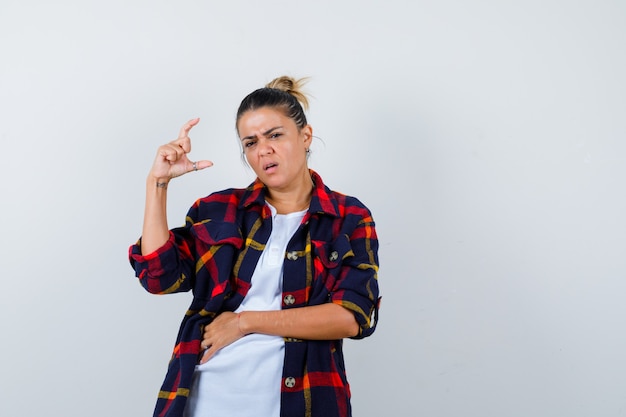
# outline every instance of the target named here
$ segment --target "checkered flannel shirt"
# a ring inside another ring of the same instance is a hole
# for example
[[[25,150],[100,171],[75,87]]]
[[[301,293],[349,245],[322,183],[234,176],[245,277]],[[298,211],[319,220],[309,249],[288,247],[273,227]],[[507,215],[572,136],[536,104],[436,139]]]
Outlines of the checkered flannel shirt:
[[[165,417],[182,416],[200,351],[201,329],[221,312],[235,310],[248,292],[255,267],[269,238],[272,226],[270,209],[265,203],[265,187],[258,179],[245,189],[230,189],[214,193],[195,202],[188,212],[184,226],[170,230],[169,240],[155,252],[142,256],[139,241],[129,249],[130,261],[142,286],[151,293],[159,294],[192,291],[193,300],[181,324],[165,379],[158,395],[154,416]],[[378,242],[374,222],[369,210],[357,199],[330,190],[315,171],[310,171],[315,187],[309,209],[288,245],[284,259],[282,308],[287,309],[333,302],[352,311],[360,327],[357,339],[369,336],[375,330],[378,313]],[[341,340],[304,340],[285,338],[285,357],[281,387],[281,416],[346,417],[351,416],[350,391],[345,372]]]

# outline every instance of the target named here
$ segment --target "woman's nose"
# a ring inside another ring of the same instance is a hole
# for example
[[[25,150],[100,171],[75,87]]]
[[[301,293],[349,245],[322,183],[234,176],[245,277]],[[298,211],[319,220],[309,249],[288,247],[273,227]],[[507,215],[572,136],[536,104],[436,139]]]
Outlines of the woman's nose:
[[[272,153],[273,149],[270,142],[264,139],[260,140],[259,140],[257,145],[257,149],[260,155],[267,155]]]

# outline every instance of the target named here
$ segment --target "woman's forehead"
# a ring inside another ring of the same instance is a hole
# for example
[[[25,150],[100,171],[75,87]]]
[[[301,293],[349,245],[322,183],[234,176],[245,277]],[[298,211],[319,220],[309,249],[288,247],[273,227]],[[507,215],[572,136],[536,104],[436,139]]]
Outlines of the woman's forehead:
[[[238,129],[240,136],[247,136],[252,133],[263,133],[271,129],[278,127],[286,128],[296,124],[291,119],[278,109],[264,107],[257,109],[248,111],[241,116],[238,122]]]

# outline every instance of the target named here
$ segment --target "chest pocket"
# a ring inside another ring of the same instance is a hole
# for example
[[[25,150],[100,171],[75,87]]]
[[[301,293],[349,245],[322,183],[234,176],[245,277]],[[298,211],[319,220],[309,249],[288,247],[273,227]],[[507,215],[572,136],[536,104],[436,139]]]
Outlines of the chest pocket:
[[[192,225],[191,231],[196,239],[195,249],[196,255],[194,291],[194,306],[199,308],[202,304],[207,311],[217,311],[225,297],[237,289],[237,285],[231,279],[232,272],[238,252],[243,244],[243,239],[239,228],[234,223],[218,221],[205,221]]]
[[[193,225],[191,229],[194,236],[201,241],[210,246],[219,245],[230,245],[238,249],[241,248],[243,241],[241,232],[235,223],[211,220],[207,220]]]
[[[340,235],[333,242],[312,241],[313,247],[313,254],[316,266],[316,273],[325,272],[331,275],[336,279],[339,272],[340,267],[348,262],[354,255],[349,239],[347,235]],[[325,271],[317,271],[320,267]]]

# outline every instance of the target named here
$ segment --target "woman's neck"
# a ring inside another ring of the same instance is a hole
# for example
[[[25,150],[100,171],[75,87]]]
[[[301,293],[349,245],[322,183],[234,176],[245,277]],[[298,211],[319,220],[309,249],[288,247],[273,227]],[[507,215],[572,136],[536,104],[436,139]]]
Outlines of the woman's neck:
[[[266,196],[266,200],[276,209],[278,214],[286,214],[304,210],[309,207],[313,191],[313,183],[309,175],[303,185],[294,190],[284,190],[268,189]]]

